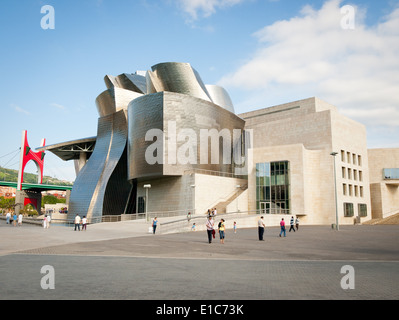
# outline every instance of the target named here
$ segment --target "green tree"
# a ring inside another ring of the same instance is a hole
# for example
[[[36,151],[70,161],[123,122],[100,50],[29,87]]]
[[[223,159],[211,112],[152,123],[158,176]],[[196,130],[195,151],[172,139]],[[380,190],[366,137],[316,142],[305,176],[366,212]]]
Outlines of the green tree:
[[[51,204],[62,203],[66,203],[66,200],[64,199],[59,199],[56,197],[52,195],[46,195],[42,197],[42,203],[41,205],[44,209],[45,204]]]
[[[0,208],[7,210],[13,209],[13,208],[15,204],[15,198],[8,198],[0,197]]]

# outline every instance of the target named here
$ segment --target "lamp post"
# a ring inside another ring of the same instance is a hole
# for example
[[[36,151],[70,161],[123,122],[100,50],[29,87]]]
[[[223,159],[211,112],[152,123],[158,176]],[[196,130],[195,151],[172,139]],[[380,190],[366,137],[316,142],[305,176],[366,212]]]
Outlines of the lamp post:
[[[147,223],[148,217],[148,193],[148,189],[151,188],[151,184],[146,184],[143,186],[146,190],[146,194],[145,205],[145,217]]]
[[[335,152],[333,152],[329,154],[334,157],[334,179],[335,197],[335,202],[336,224],[336,230],[339,231],[338,210],[338,206],[337,193],[336,176],[336,159],[335,161],[336,155],[339,153]]]
[[[190,185],[191,189],[192,187],[193,193],[193,204],[192,202],[193,207],[192,212],[193,210],[193,215],[195,215],[195,187],[197,186],[193,185]]]

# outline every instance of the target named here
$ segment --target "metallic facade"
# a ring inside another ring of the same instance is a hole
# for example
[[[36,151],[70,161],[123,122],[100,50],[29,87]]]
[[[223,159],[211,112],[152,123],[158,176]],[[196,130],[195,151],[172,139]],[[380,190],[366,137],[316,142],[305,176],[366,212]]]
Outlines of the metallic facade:
[[[128,106],[129,130],[128,139],[129,179],[136,179],[152,177],[183,175],[185,170],[200,169],[233,173],[232,153],[239,137],[234,137],[233,129],[244,130],[245,121],[223,108],[210,102],[190,96],[178,93],[166,92],[161,92],[141,97],[132,101]],[[156,163],[149,165],[146,152],[154,144],[154,140],[146,141],[145,136],[151,129],[157,129],[163,132],[163,158],[162,163]],[[178,158],[178,152],[187,144],[187,139],[179,140],[179,134],[183,135],[188,128],[194,136],[196,147],[193,151],[195,157],[194,161],[183,163]],[[220,134],[226,133],[225,137],[220,139],[216,142],[208,141],[207,150],[201,150],[201,129],[207,129],[208,134],[213,128],[215,133]],[[211,160],[212,153],[219,152],[219,159],[218,164]],[[223,148],[229,148],[228,160],[223,158]],[[200,158],[206,153],[206,159]],[[212,148],[219,147],[216,151]],[[223,145],[228,142],[229,146]]]
[[[208,93],[212,100],[212,102],[233,113],[235,113],[234,106],[231,99],[229,95],[225,89],[219,86],[215,85],[206,85],[206,88]]]
[[[81,216],[85,215],[89,219],[101,217],[102,215],[115,214],[122,214],[127,197],[130,191],[130,185],[125,176],[121,175],[126,169],[126,155],[125,151],[127,138],[127,134],[126,111],[121,111],[102,117],[98,121],[98,132],[95,149],[90,158],[80,172],[75,181],[71,194],[68,217],[72,220],[77,213]],[[114,190],[110,190],[108,187],[111,183]],[[123,168],[118,168],[119,164]],[[104,207],[105,202],[108,206]]]
[[[152,71],[148,71],[149,78],[153,83],[153,90],[147,93],[154,93],[154,88],[157,92],[166,91],[185,94],[189,96],[196,97],[207,101],[211,101],[206,89],[198,73],[187,63],[161,63],[152,67]]]
[[[102,93],[97,97],[96,102],[97,110],[100,116],[100,117],[115,113],[116,112],[122,110],[126,110],[129,102],[136,98],[141,96],[142,94],[132,91],[118,87],[114,87],[107,90]]]
[[[78,152],[60,153],[60,148],[47,148],[66,160],[73,159],[78,162],[79,171],[71,193],[68,218],[73,219],[76,214],[92,219],[107,215],[136,212],[137,182],[148,178],[165,179],[183,177],[185,171],[197,168],[231,173],[235,164],[230,161],[234,152],[230,150],[239,143],[233,133],[234,129],[244,130],[245,121],[234,114],[234,107],[228,94],[222,87],[204,84],[198,72],[187,63],[170,62],[154,65],[150,70],[133,74],[125,73],[117,76],[105,75],[104,80],[107,89],[98,96],[95,102],[99,116],[97,137],[88,139],[94,149],[87,153]],[[181,138],[180,133],[189,132],[199,139],[204,129],[211,130],[216,133],[216,138],[205,136],[207,142],[206,149],[201,151],[199,143],[192,149],[194,162],[184,163],[176,162],[176,153],[186,146],[186,140]],[[146,136],[152,129],[163,133],[159,141],[162,162],[151,164],[145,156],[154,141],[146,140]],[[218,162],[214,162],[215,149],[218,157]]]

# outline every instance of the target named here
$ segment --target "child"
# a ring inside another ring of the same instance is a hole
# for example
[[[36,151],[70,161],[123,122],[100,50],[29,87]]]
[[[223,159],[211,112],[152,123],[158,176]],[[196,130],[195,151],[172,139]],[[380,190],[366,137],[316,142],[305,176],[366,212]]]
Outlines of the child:
[[[234,233],[236,233],[237,225],[235,221],[234,220],[233,230],[234,228]]]
[[[196,225],[197,224],[193,223],[191,230],[194,231],[196,230]]]

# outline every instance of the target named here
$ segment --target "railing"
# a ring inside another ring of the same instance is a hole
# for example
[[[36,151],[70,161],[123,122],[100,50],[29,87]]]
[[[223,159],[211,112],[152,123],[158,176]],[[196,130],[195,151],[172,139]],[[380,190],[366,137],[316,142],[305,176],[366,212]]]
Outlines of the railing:
[[[199,215],[193,215],[188,219],[186,210],[179,210],[175,211],[169,211],[141,213],[114,215],[106,215],[101,217],[89,218],[88,220],[88,224],[94,224],[104,222],[116,222],[138,220],[145,220],[147,217],[147,222],[151,222],[153,218],[164,218],[177,217],[173,220],[160,223],[160,232],[166,232],[170,229],[178,229],[180,226],[186,228],[189,223],[193,223],[202,220],[206,220],[207,215],[203,214]],[[283,214],[287,215],[290,214],[289,209],[280,209],[277,208],[273,209],[268,209],[268,213],[264,210],[259,210],[240,212],[240,211],[228,213],[220,213],[213,217],[218,218],[226,218],[231,219],[240,218],[246,215],[250,215],[261,214],[265,215],[270,214]],[[51,219],[51,225],[70,226],[74,226],[74,219]],[[23,217],[23,223],[35,224],[41,226],[43,223],[43,219]],[[5,220],[5,216],[0,216],[0,219]]]
[[[233,173],[218,171],[202,169],[189,169],[191,170],[186,170],[185,169],[184,174],[193,173],[209,175],[224,177],[230,177],[232,178],[241,177],[243,176],[237,175],[236,175]]]
[[[382,218],[384,218],[384,219],[396,214],[399,213],[399,208],[395,209],[393,211],[387,212],[382,214]]]
[[[241,185],[238,191],[238,189],[234,190],[226,196],[222,196],[217,200],[214,201],[209,205],[205,208],[209,208],[220,207],[219,204],[227,202],[234,197],[235,197],[233,200],[238,197],[241,193],[241,192],[246,190],[248,187],[248,185],[246,184],[242,186]],[[231,200],[230,202],[232,202]]]

